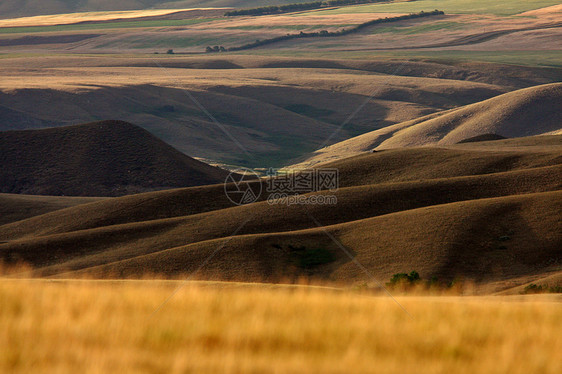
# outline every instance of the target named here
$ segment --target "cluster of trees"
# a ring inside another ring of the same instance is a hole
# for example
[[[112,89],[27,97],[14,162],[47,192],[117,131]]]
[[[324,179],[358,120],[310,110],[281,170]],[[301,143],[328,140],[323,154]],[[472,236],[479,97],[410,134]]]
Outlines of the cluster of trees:
[[[410,272],[410,274],[404,273],[398,273],[394,274],[390,280],[391,281],[386,284],[388,286],[395,286],[401,283],[409,283],[411,284],[417,282],[421,280],[420,276],[418,272],[414,270],[414,271]]]
[[[212,46],[208,46],[206,47],[206,51],[207,53],[220,52],[225,52],[228,50],[223,46],[216,46],[210,47]]]
[[[351,5],[381,2],[387,2],[390,0],[329,0],[324,2],[325,6],[332,7],[332,6]]]
[[[318,32],[314,32],[306,33],[301,31],[299,34],[289,34],[273,38],[261,40],[257,40],[254,42],[240,46],[228,48],[228,51],[236,51],[245,50],[257,47],[282,41],[300,38],[317,37],[331,37],[342,36],[357,32],[369,26],[386,23],[431,16],[444,15],[443,11],[436,10],[431,12],[423,12],[394,17],[388,17],[374,20],[363,23],[351,28],[333,32],[330,32],[326,30],[322,30]]]
[[[322,7],[323,2],[320,1],[316,2],[296,4],[291,4],[276,6],[267,6],[263,7],[230,11],[225,13],[225,16],[231,16],[254,15],[261,15],[281,13],[296,11],[315,9]]]
[[[225,16],[259,15],[275,14],[282,13],[315,9],[327,7],[356,4],[360,4],[380,2],[384,2],[389,0],[329,0],[325,1],[319,1],[307,3],[291,4],[275,6],[277,5],[263,7],[230,11],[225,13]]]
[[[524,294],[545,293],[562,293],[562,286],[558,285],[553,286],[543,285],[531,284],[527,286],[526,286],[523,292]]]

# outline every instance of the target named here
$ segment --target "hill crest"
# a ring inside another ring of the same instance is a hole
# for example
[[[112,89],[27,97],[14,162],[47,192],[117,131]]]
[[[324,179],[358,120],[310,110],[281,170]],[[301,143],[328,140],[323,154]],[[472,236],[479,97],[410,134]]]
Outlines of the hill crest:
[[[0,191],[7,193],[46,195],[89,196],[117,196],[161,189],[211,184],[224,182],[228,171],[211,166],[185,155],[138,126],[122,121],[102,121],[84,124],[37,130],[15,131],[0,132],[0,154],[2,166],[0,173]]]
[[[522,89],[504,94],[476,103],[453,109],[431,114],[412,120],[385,127],[332,145],[316,151],[297,162],[299,166],[311,165],[333,161],[368,151],[408,147],[431,146],[450,146],[468,139],[488,134],[510,138],[529,137],[539,135],[554,135],[562,133],[562,113],[559,108],[562,101],[562,83],[555,83]]]

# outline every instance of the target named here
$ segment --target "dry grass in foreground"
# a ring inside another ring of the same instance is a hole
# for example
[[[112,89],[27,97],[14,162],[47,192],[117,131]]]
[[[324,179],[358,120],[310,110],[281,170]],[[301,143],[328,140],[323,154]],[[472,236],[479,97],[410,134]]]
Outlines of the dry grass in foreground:
[[[133,372],[168,373],[203,372],[239,373],[274,372],[278,373],[411,372],[438,373],[559,373],[562,368],[557,352],[562,351],[562,306],[560,297],[400,297],[399,302],[412,314],[412,319],[388,297],[377,297],[319,288],[193,282],[187,284],[161,308],[157,310],[180,283],[161,281],[76,281],[1,280],[0,286],[0,371],[13,373],[32,372],[82,373]]]

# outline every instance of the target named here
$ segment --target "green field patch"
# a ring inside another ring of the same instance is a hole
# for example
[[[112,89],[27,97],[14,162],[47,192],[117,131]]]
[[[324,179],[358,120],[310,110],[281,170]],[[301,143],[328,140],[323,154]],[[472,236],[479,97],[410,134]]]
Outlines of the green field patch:
[[[110,41],[96,46],[97,49],[118,47],[124,45],[130,48],[137,49],[152,49],[160,53],[164,53],[167,49],[182,48],[187,48],[197,46],[201,46],[214,45],[226,43],[238,43],[246,40],[242,38],[225,38],[224,35],[218,36],[205,36],[202,34],[201,36],[185,37],[180,37],[176,36],[172,37],[153,36],[153,35],[138,37],[128,37],[128,38],[115,41]]]
[[[445,51],[405,51],[389,52],[388,55],[393,55],[396,57],[416,57],[426,59],[431,59],[443,63],[449,62],[453,63],[469,61],[486,62],[543,67],[562,67],[562,50],[554,51],[475,51],[453,50]]]
[[[249,155],[242,154],[238,155],[239,159],[235,160],[237,165],[248,167],[262,167],[265,165],[276,168],[286,166],[288,160],[291,160],[303,154],[315,151],[319,146],[303,139],[294,136],[280,135],[276,135],[267,136],[266,140],[280,148],[276,150],[262,153],[253,153]]]
[[[435,22],[421,25],[409,26],[405,26],[403,25],[386,27],[376,28],[370,31],[371,34],[392,33],[410,35],[436,31],[443,30],[457,30],[467,28],[468,24],[457,22]]]
[[[274,25],[270,26],[264,25],[259,25],[237,26],[227,27],[224,29],[243,30],[257,30],[268,29],[272,30],[275,29],[298,30],[305,30],[322,29],[340,27],[356,26],[358,24],[325,24],[307,25],[303,24],[301,25]]]
[[[372,4],[341,7],[336,9],[312,11],[305,13],[293,15],[296,17],[305,17],[311,15],[345,14],[364,13],[405,13],[425,11],[431,11],[437,9],[443,10],[447,14],[457,13],[458,14],[483,14],[508,15],[513,15],[532,10],[560,4],[560,0],[492,0],[418,0],[416,1],[399,2],[383,4]]]
[[[553,67],[558,68],[562,67],[562,50],[548,50],[534,51],[530,50],[514,51],[469,51],[465,50],[427,51],[414,50],[372,51],[364,50],[366,51],[332,51],[328,48],[340,48],[346,46],[342,44],[326,46],[307,44],[307,50],[301,49],[270,49],[254,50],[250,52],[241,51],[236,53],[242,55],[255,55],[289,57],[337,58],[344,59],[350,59],[387,58],[391,59],[402,58],[406,58],[412,60],[434,60],[440,63],[477,62],[485,62],[540,67]]]

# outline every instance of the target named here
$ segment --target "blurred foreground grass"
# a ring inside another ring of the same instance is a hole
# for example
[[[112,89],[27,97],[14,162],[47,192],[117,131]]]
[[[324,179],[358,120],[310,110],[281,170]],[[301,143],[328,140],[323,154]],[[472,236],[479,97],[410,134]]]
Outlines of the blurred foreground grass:
[[[0,373],[44,372],[73,373],[188,373],[193,372],[240,373],[358,373],[365,372],[388,373],[408,372],[441,373],[562,373],[562,361],[558,358],[562,348],[562,298],[552,295],[507,297],[403,296],[396,298],[413,317],[408,316],[391,298],[318,287],[257,285],[197,282],[189,282],[163,305],[181,281],[94,281],[0,280]]]

